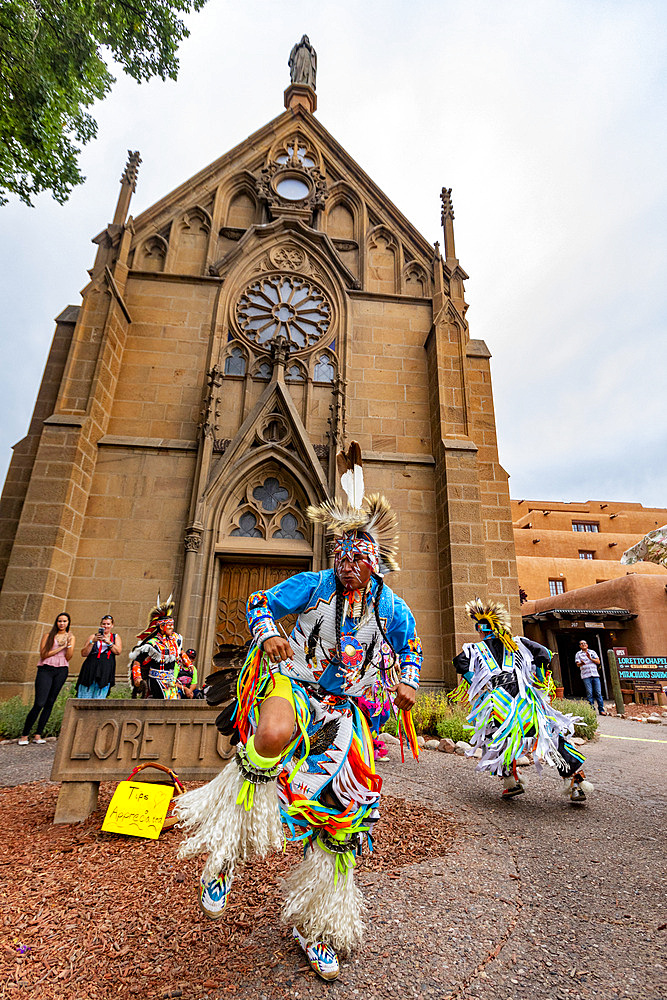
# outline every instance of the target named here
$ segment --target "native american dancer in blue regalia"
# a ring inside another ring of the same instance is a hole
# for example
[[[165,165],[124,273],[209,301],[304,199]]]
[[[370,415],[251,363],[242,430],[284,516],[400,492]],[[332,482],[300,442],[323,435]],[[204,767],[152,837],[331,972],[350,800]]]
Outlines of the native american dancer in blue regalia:
[[[238,741],[236,758],[212,782],[179,798],[176,810],[186,834],[179,857],[209,854],[201,877],[200,906],[213,919],[222,915],[231,890],[235,867],[250,857],[281,849],[284,835],[304,842],[304,860],[287,879],[283,916],[314,970],[324,979],[335,979],[339,971],[338,953],[345,954],[361,942],[363,933],[363,899],[354,879],[355,856],[366,842],[372,849],[372,832],[379,815],[381,779],[375,772],[373,746],[368,721],[356,702],[362,695],[385,703],[383,688],[394,687],[400,727],[415,757],[418,753],[410,710],[415,700],[423,654],[410,608],[384,584],[380,564],[396,570],[396,518],[383,496],[364,497],[358,445],[352,444],[347,455],[338,455],[346,470],[341,482],[348,495],[347,508],[330,501],[307,511],[311,519],[325,524],[334,537],[334,570],[300,573],[268,590],[250,595],[246,615],[254,641],[238,681],[236,699],[227,711],[232,742]],[[289,638],[279,633],[278,619],[295,612],[298,618]],[[382,654],[383,642],[393,650],[396,674],[394,686]]]
[[[483,751],[476,769],[501,777],[503,782],[502,798],[509,799],[525,792],[525,779],[518,774],[516,761],[523,754],[533,752],[538,772],[542,763],[556,767],[564,782],[564,792],[575,805],[583,804],[593,787],[585,778],[582,768],[585,758],[567,737],[573,734],[577,718],[557,711],[550,703],[551,674],[549,669],[551,654],[545,647],[522,637],[511,637],[510,617],[505,607],[497,602],[484,603],[478,598],[466,604],[466,609],[483,641],[464,644],[463,651],[454,658],[454,666],[464,679],[450,698],[455,701],[469,701],[471,708],[467,721],[474,731],[470,740],[472,747]]]

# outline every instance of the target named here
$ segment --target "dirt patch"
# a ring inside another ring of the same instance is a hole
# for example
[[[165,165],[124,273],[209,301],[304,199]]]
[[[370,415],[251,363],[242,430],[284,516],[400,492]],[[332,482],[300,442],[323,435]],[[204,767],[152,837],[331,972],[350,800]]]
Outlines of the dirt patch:
[[[48,1000],[85,997],[89,1000],[143,998],[230,996],[242,976],[278,963],[284,957],[266,928],[279,922],[280,881],[303,853],[299,845],[288,845],[285,853],[249,865],[238,875],[226,916],[214,925],[198,911],[195,895],[200,863],[175,859],[181,833],[169,830],[157,842],[101,833],[99,826],[115,785],[103,784],[100,791],[100,811],[84,823],[70,826],[52,826],[58,786],[38,783],[0,791],[0,823],[4,834],[0,869],[3,921],[0,955],[0,981],[7,983],[9,998],[39,997]],[[361,882],[366,872],[397,878],[403,865],[444,855],[452,848],[456,827],[446,815],[386,795],[373,851],[357,863]],[[289,953],[292,944],[280,937]]]

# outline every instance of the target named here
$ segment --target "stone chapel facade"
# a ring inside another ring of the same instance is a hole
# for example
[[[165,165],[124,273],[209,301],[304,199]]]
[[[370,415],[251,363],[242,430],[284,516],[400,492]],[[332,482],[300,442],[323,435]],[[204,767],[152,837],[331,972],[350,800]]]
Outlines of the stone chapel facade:
[[[177,628],[197,651],[204,674],[220,642],[246,639],[244,608],[248,593],[298,571],[329,566],[325,537],[305,518],[305,509],[339,490],[334,455],[352,439],[362,445],[367,491],[384,491],[399,516],[401,572],[387,581],[413,608],[425,651],[423,681],[434,686],[455,684],[451,658],[472,633],[463,605],[476,594],[508,603],[520,631],[518,589],[507,476],[498,461],[488,348],[469,336],[463,283],[466,276],[455,255],[451,192],[442,190],[444,257],[409,222],[316,119],[313,87],[295,82],[285,92],[285,112],[135,219],[127,216],[139,164],[138,153],[130,155],[113,221],[95,239],[98,253],[80,306],[68,306],[59,318],[28,434],[15,448],[0,506],[0,698],[30,694],[40,636],[63,608],[70,613],[78,644],[111,611],[128,650],[160,591],[177,597]],[[77,650],[70,667],[75,674],[81,662]]]

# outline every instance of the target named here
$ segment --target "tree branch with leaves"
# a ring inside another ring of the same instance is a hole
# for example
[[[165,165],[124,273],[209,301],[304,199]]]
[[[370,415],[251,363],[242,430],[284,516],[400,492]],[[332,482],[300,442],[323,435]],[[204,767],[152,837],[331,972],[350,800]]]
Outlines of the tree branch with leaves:
[[[115,80],[104,58],[103,49],[133,78],[141,83],[155,77],[177,79],[179,43],[190,33],[179,16],[201,9],[207,0],[7,0],[0,5],[0,206],[13,194],[30,206],[35,195],[48,190],[60,204],[67,199],[73,187],[85,181],[77,165],[81,147],[95,137],[98,125],[86,109],[108,94]]]

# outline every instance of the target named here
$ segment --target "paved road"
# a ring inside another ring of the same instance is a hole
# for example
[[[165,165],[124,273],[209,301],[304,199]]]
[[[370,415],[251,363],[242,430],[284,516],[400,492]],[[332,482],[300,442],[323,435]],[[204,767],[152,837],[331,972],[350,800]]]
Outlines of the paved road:
[[[665,894],[665,821],[667,814],[667,725],[655,726],[603,717],[600,738],[588,746],[587,775],[597,787],[586,808],[574,809],[561,795],[561,780],[548,768],[541,778],[527,767],[528,793],[512,802],[499,801],[499,782],[475,774],[472,761],[427,751],[418,762],[401,765],[395,748],[381,766],[387,793],[417,801],[455,817],[460,826],[456,848],[448,857],[402,866],[399,857],[394,875],[359,871],[373,923],[365,947],[344,967],[339,982],[328,986],[307,973],[288,973],[283,965],[238,985],[237,996],[271,1000],[281,997],[392,998],[435,997],[442,1000],[659,1000],[667,998],[667,900]],[[0,784],[48,777],[54,746],[40,747],[0,746]]]

